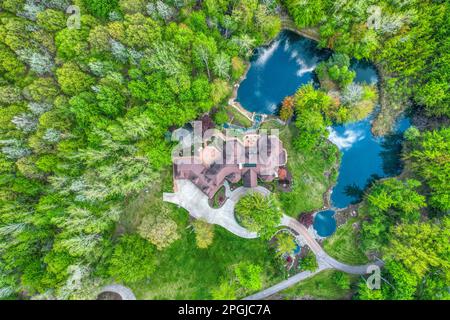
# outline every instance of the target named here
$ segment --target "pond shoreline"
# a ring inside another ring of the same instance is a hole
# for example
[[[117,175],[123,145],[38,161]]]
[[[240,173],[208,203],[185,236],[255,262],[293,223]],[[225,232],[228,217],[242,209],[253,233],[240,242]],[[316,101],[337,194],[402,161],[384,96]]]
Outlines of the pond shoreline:
[[[252,113],[248,111],[237,101],[236,101],[238,93],[239,88],[241,84],[247,77],[247,75],[251,67],[251,63],[250,61],[246,61],[246,69],[242,76],[237,80],[234,82],[233,87],[233,91],[231,96],[228,101],[228,105],[234,108],[244,116],[253,122],[254,120],[254,113]]]
[[[388,76],[384,70],[380,63],[371,62],[375,69],[379,79],[377,85],[378,93],[378,100],[379,110],[375,116],[371,128],[372,134],[376,137],[380,137],[385,135],[392,131],[395,122],[410,105],[406,102],[403,107],[401,102],[392,102],[392,97],[389,98],[385,85]],[[298,35],[312,40],[316,42],[320,42],[320,37],[317,33],[317,30],[313,28],[307,28],[299,29],[294,26],[291,20],[282,15],[282,27],[279,33],[274,38],[269,40],[264,44],[258,47],[265,48],[270,47],[279,35],[284,31],[292,32]],[[246,69],[241,77],[233,83],[232,93],[228,101],[228,105],[232,107],[254,123],[255,112],[251,112],[245,109],[239,101],[237,101],[238,91],[243,81],[247,79],[248,73],[251,67],[251,63],[250,60],[245,61]],[[276,115],[272,114],[267,117],[278,118]],[[392,110],[387,113],[386,110]],[[289,19],[288,22],[284,19]]]
[[[320,35],[317,28],[312,27],[308,28],[303,28],[299,29],[296,25],[295,23],[289,15],[285,10],[282,10],[280,15],[281,17],[282,26],[281,29],[289,30],[300,35],[315,41],[318,42],[320,41]]]
[[[372,124],[372,134],[376,137],[382,137],[392,132],[395,127],[395,123],[401,116],[412,104],[407,100],[395,99],[394,97],[390,96],[386,87],[386,81],[389,77],[389,76],[384,69],[381,64],[377,62],[373,62],[379,77],[379,83],[377,84],[379,95],[379,110],[376,115]]]
[[[376,115],[372,124],[372,134],[376,137],[383,136],[392,132],[395,122],[412,104],[407,100],[394,101],[395,99],[389,94],[385,84],[389,76],[379,62],[371,61],[377,72],[379,79],[377,86],[379,94],[378,103],[380,106],[380,110]],[[321,40],[320,35],[316,28],[305,28],[301,29],[297,28],[295,24],[287,13],[283,11],[282,16],[282,30],[288,30],[302,36],[318,42]],[[328,49],[332,50],[331,48],[327,47]]]
[[[315,41],[319,43],[320,39],[319,35],[315,34],[315,29],[312,28],[298,29],[291,27],[286,26],[281,29],[283,30],[287,30],[297,34],[304,37]]]
[[[256,112],[251,112],[245,109],[241,104],[241,103],[236,100],[237,98],[239,89],[242,82],[246,80],[250,69],[251,69],[252,64],[250,60],[246,61],[245,60],[246,68],[242,76],[237,80],[233,84],[233,91],[228,101],[228,105],[235,109],[239,112],[245,117],[249,119],[255,125],[255,118]],[[264,47],[264,48],[268,47],[273,44],[275,40],[283,30],[283,27],[280,32],[274,38],[269,40],[264,44],[258,47]],[[252,55],[253,55],[256,48],[252,50]]]
[[[323,194],[323,202],[322,207],[311,211],[298,213],[297,218],[306,213],[312,214],[314,217],[320,212],[330,210],[334,212],[333,216],[336,221],[336,229],[343,225],[349,218],[357,216],[357,212],[361,202],[354,204],[349,201],[341,200],[337,202],[336,207],[333,203],[332,197],[333,191],[342,192],[342,188],[338,188],[338,191],[335,190],[339,183],[347,183],[349,178],[348,174],[343,176],[343,180],[339,180],[339,175],[341,175],[343,160],[341,155],[343,155],[342,151],[338,148],[339,155],[333,168],[328,172],[323,173],[328,180],[330,184],[327,189]],[[379,92],[378,100],[379,108],[366,118],[360,121],[365,121],[368,117],[372,117],[370,123],[361,124],[366,132],[367,139],[372,139],[377,137],[374,127],[378,118],[382,113],[381,109],[383,104],[387,104],[387,99],[384,94],[383,88],[385,75],[381,67],[377,64],[371,63],[372,69],[378,79],[377,87]],[[237,99],[241,84],[248,78],[249,72],[253,64],[253,60],[249,59],[246,63],[246,67],[245,71],[239,79],[233,84],[233,92],[229,100],[229,105],[234,108],[255,124],[255,115],[260,114],[256,108],[254,112],[246,110]],[[291,32],[304,38],[310,39],[316,42],[321,39],[307,32],[284,24],[281,31],[278,35],[263,45],[258,47],[263,50],[269,48],[276,42],[282,32]],[[331,181],[330,177],[334,170],[338,171],[338,177],[335,181]],[[379,174],[379,169],[377,166],[370,170],[371,166],[368,170]],[[275,114],[271,114],[269,118],[280,119]],[[395,120],[403,112],[399,112],[394,118]],[[358,182],[359,187],[363,188],[362,181]],[[315,42],[314,48],[321,50]],[[254,103],[259,100],[252,101],[251,98],[248,102]],[[328,142],[336,145],[333,141],[327,139]],[[370,143],[367,148],[372,148]],[[336,128],[337,132],[341,130]],[[343,134],[343,131],[337,134]],[[353,181],[360,181],[358,179]]]
[[[244,116],[254,123],[255,112],[251,112],[247,110],[242,106],[240,102],[236,100],[238,95],[238,91],[242,82],[247,79],[248,73],[252,65],[249,59],[247,62],[245,60],[246,68],[242,76],[234,82],[232,86],[233,90],[231,95],[228,101],[228,105],[234,108]],[[292,26],[288,26],[285,22],[282,16],[282,27],[280,31],[274,38],[269,40],[264,44],[263,44],[258,47],[265,48],[270,47],[281,33],[284,31],[289,31],[294,33],[305,38],[307,38],[317,42],[320,40],[319,36],[314,34],[315,29],[311,28],[299,29]],[[282,121],[279,117],[273,114],[266,114],[267,118],[273,118]],[[254,49],[252,54],[254,54]]]

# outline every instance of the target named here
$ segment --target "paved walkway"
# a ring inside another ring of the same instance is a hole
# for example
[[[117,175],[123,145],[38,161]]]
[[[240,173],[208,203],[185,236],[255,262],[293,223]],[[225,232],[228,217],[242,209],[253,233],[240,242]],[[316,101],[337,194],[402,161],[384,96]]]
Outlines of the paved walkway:
[[[270,194],[270,191],[262,187],[258,187],[253,189],[241,187],[231,192],[227,186],[226,192],[228,193],[229,198],[221,208],[215,209],[210,207],[208,197],[195,186],[191,181],[183,179],[184,180],[175,180],[176,186],[175,190],[178,190],[174,193],[163,193],[163,200],[180,206],[186,209],[190,215],[198,219],[203,219],[209,223],[219,225],[238,236],[244,238],[257,238],[257,233],[251,232],[238,224],[235,218],[234,213],[235,206],[240,198],[249,192],[259,192],[265,195]]]
[[[244,238],[252,239],[257,237],[257,233],[251,232],[237,223],[234,214],[234,209],[236,204],[240,198],[250,192],[259,192],[265,195],[269,195],[270,191],[260,186],[256,188],[248,188],[240,187],[233,191],[230,190],[229,185],[225,186],[228,199],[222,207],[217,209],[211,208],[209,204],[208,197],[189,180],[175,180],[175,193],[164,193],[163,198],[164,201],[176,204],[186,209],[194,217],[198,219],[203,219],[209,223],[219,225],[238,236]],[[376,265],[382,267],[383,263],[380,261],[365,265],[359,265],[355,266],[342,263],[331,257],[323,250],[321,246],[309,232],[306,227],[292,217],[283,215],[280,225],[291,229],[297,233],[309,247],[316,256],[319,266],[318,270],[314,272],[303,272],[285,280],[270,288],[266,289],[245,299],[261,299],[270,296],[322,271],[331,268],[351,274],[362,275],[368,273],[369,266]]]
[[[332,268],[328,265],[323,263],[319,263],[319,266],[317,270],[313,272],[309,271],[305,271],[297,274],[285,280],[280,282],[275,285],[243,299],[244,300],[261,300],[271,296],[278,292],[286,289],[301,281],[311,277],[315,275],[324,270]]]
[[[361,265],[355,266],[342,263],[331,257],[324,251],[320,245],[308,231],[306,227],[299,222],[293,218],[287,216],[283,216],[281,224],[282,225],[290,228],[299,234],[305,241],[312,251],[316,256],[318,261],[322,261],[327,264],[333,268],[350,274],[354,274],[361,275],[366,274],[369,267],[370,266],[375,264],[381,267],[384,264],[380,261],[377,261],[370,264],[365,265]]]
[[[112,284],[112,285],[105,286],[101,291],[100,293],[107,292],[113,292],[119,295],[122,299],[123,300],[136,300],[136,298],[132,291],[128,288],[124,286],[116,284]]]

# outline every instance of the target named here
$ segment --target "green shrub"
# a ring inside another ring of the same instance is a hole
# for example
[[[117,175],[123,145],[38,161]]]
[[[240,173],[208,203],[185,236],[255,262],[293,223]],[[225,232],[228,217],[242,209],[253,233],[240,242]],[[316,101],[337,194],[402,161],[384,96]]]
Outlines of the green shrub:
[[[282,215],[279,202],[275,195],[270,195],[266,197],[264,195],[254,192],[256,193],[251,193],[241,198],[237,204],[235,211],[238,219],[244,227],[248,228],[250,231],[257,232],[263,239],[268,239],[272,236],[280,222]]]
[[[262,287],[262,268],[261,266],[246,262],[241,262],[235,269],[235,273],[239,283],[245,288],[254,291],[260,290]]]
[[[119,242],[114,249],[110,262],[109,274],[115,279],[127,283],[132,283],[146,279],[155,271],[156,263],[154,252],[154,247],[148,242],[139,236],[134,234],[135,235],[126,235],[120,238]]]
[[[315,272],[318,267],[318,263],[315,255],[313,252],[309,251],[307,255],[303,258],[300,261],[299,265],[299,269],[303,271],[308,271]]]
[[[110,12],[115,11],[118,7],[118,0],[83,0],[83,3],[89,12],[90,13],[95,16],[101,18],[107,18]]]

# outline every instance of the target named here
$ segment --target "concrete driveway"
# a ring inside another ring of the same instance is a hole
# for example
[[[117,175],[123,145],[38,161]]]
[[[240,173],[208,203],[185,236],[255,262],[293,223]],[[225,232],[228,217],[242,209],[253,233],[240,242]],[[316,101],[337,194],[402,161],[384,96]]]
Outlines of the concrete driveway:
[[[208,200],[208,197],[189,180],[174,180],[176,193],[163,193],[163,200],[177,205],[182,207],[188,211],[190,215],[198,219],[202,219],[209,223],[219,225],[238,236],[244,238],[257,238],[257,233],[251,232],[238,224],[235,218],[234,213],[235,206],[241,197],[250,192],[259,192],[265,195],[269,195],[270,191],[262,187],[252,188],[254,189],[241,187],[231,192],[227,187],[227,194],[229,198],[222,207],[217,209],[210,207]]]
[[[208,197],[189,180],[175,180],[176,193],[164,193],[163,198],[164,201],[173,203],[184,208],[194,217],[198,219],[204,219],[209,223],[219,225],[238,236],[244,238],[252,239],[258,236],[256,232],[251,232],[237,223],[234,214],[234,209],[236,204],[240,198],[250,192],[258,192],[268,196],[271,192],[265,188],[259,186],[256,188],[247,188],[241,187],[231,192],[227,183],[225,186],[228,199],[222,207],[218,209],[211,208],[208,201]],[[338,261],[327,254],[320,245],[302,224],[295,219],[289,216],[283,215],[280,226],[288,227],[297,233],[309,247],[316,256],[319,267],[315,272],[304,271],[271,287],[246,298],[247,299],[262,299],[268,297],[301,281],[312,276],[325,269],[333,268],[347,273],[361,275],[370,273],[369,267],[376,265],[382,268],[383,262],[379,261],[364,265],[349,265]]]

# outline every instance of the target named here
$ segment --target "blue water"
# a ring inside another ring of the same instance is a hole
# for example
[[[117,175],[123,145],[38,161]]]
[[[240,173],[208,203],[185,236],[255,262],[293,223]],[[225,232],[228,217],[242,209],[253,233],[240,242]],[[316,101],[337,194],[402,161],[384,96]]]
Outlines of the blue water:
[[[267,114],[273,114],[277,112],[280,104],[286,96],[294,94],[300,86],[314,80],[314,75],[313,71],[316,67],[317,63],[328,58],[331,53],[327,50],[319,50],[315,41],[300,36],[292,32],[284,31],[273,42],[269,47],[259,48],[256,53],[252,58],[251,65],[246,78],[240,85],[238,92],[237,99],[243,107],[252,112]]]
[[[328,210],[326,211],[318,212],[315,217],[313,226],[319,236],[323,237],[327,237],[334,233],[336,229],[336,222],[333,216],[334,216],[335,212],[332,210]]]
[[[362,60],[359,61],[355,59],[352,59],[350,69],[356,72],[356,75],[354,81],[359,83],[374,84],[378,82],[378,75],[375,68],[374,67],[370,62]]]
[[[354,123],[336,126],[329,128],[330,134],[329,138],[341,151],[342,157],[337,184],[332,190],[331,201],[333,206],[337,208],[344,208],[356,200],[358,200],[358,196],[349,194],[349,187],[353,187],[354,191],[362,191],[371,178],[379,178],[396,175],[400,173],[402,167],[399,158],[401,134],[410,124],[407,118],[402,119],[397,126],[397,131],[398,135],[393,135],[388,137],[378,138],[374,137],[371,132],[371,125],[373,114],[364,120]],[[392,142],[388,139],[395,139]]]
[[[246,79],[240,85],[237,98],[244,108],[252,112],[271,114],[276,113],[281,102],[286,96],[294,94],[299,87],[311,81],[318,85],[313,72],[317,63],[328,58],[331,53],[327,50],[322,50],[317,47],[315,42],[288,31],[283,31],[271,46],[258,50],[252,59],[252,64]],[[399,174],[401,170],[401,162],[399,158],[401,137],[403,132],[410,126],[409,120],[405,118],[400,120],[395,134],[381,138],[375,138],[371,132],[371,123],[373,119],[373,115],[361,121],[344,125],[335,125],[329,128],[330,134],[329,139],[338,146],[342,154],[342,159],[336,186],[332,189],[331,204],[333,208],[344,208],[354,202],[359,202],[363,190],[371,180]],[[351,69],[356,71],[355,82],[373,84],[378,82],[378,76],[376,70],[369,62],[352,60]],[[314,227],[320,236],[327,237],[335,231],[336,225],[333,210],[317,213],[314,223]]]

